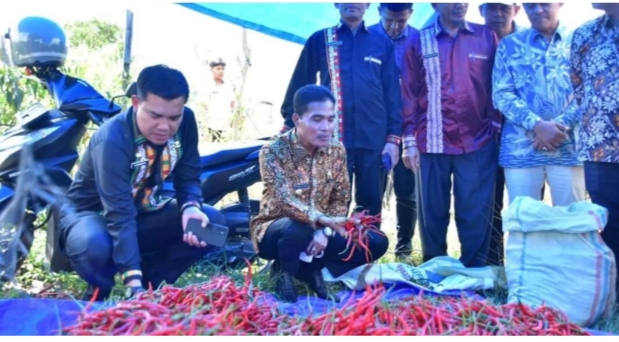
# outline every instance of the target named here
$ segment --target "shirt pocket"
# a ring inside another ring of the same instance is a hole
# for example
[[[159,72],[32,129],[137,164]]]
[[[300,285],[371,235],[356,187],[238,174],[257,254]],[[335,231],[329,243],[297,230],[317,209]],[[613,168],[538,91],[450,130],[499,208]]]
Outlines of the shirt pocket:
[[[469,67],[469,71],[471,75],[478,76],[486,75],[491,72],[490,56],[485,52],[470,52],[466,54],[466,60]]]
[[[378,49],[369,49],[364,53],[359,56],[358,66],[359,64],[361,69],[356,71],[359,72],[359,76],[366,82],[375,88],[382,90],[382,74],[383,66],[386,62],[384,53]]]

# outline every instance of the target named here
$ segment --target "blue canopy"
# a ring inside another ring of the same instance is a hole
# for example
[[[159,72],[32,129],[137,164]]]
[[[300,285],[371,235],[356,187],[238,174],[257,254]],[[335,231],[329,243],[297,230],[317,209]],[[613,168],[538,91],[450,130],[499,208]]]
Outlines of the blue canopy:
[[[307,38],[316,31],[336,24],[339,19],[339,13],[332,3],[177,3],[180,5],[204,14],[253,30],[278,38],[299,44],[304,44]],[[415,3],[413,9],[413,15],[409,23],[416,28],[422,28],[434,12],[430,3]],[[372,3],[364,16],[366,24],[370,25],[379,22],[378,4]]]

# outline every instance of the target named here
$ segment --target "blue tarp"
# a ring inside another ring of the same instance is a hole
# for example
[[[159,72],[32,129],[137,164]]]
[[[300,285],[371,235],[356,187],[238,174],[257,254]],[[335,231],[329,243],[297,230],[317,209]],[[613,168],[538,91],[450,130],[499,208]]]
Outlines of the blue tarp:
[[[60,330],[75,323],[77,316],[88,303],[79,301],[65,300],[35,299],[9,299],[0,301],[0,336],[27,336],[58,335]],[[335,307],[342,307],[354,293],[350,291],[343,291],[338,294],[343,299],[341,303],[337,304],[314,297],[300,296],[298,303],[294,304],[285,304],[277,301],[268,294],[267,299],[279,307],[282,311],[291,315],[298,315],[303,316],[311,312],[316,313],[328,312]],[[419,289],[409,285],[399,284],[394,284],[385,295],[385,300],[394,301],[419,293]],[[461,296],[463,293],[458,291],[447,291],[441,295]],[[482,298],[471,292],[464,292],[467,297]],[[606,335],[605,333],[588,330],[595,335]],[[353,296],[361,297],[364,293],[358,292]],[[95,310],[101,308],[93,305],[90,310]]]
[[[253,30],[278,38],[299,44],[303,44],[310,35],[316,31],[337,24],[339,19],[339,13],[332,3],[294,3],[177,3],[180,5],[204,14]],[[434,13],[430,3],[415,3],[412,19],[408,23],[417,28],[421,28]],[[365,22],[369,25],[379,22],[378,3],[372,3],[364,16]]]
[[[75,323],[78,315],[89,303],[75,300],[27,299],[8,299],[0,301],[0,336],[27,336],[58,335],[60,330]],[[299,296],[299,303],[291,304],[278,302],[273,296],[267,295],[267,299],[277,306],[284,312],[290,315],[305,315],[311,313],[327,312],[335,307],[342,307],[353,294],[352,291],[343,291],[338,294],[343,300],[338,304],[311,296]],[[385,300],[395,300],[420,293],[418,289],[407,285],[393,285],[385,296]],[[462,292],[456,291],[448,291],[443,295],[461,296]],[[480,299],[480,297],[470,292],[464,292],[467,296]],[[89,309],[94,310],[103,307],[94,305]],[[361,297],[364,293],[358,292],[353,296]]]

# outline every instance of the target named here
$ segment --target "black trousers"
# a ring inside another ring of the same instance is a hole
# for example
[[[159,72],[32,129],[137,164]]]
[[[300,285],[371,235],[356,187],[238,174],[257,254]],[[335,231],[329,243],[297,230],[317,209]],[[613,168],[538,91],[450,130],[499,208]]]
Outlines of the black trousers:
[[[162,209],[153,213],[139,214],[137,218],[137,232],[140,254],[142,258],[141,265],[143,276],[143,285],[147,288],[150,284],[154,289],[160,286],[164,281],[168,284],[172,284],[193,264],[205,255],[212,247],[201,248],[190,246],[182,240],[183,233],[181,216],[176,201],[171,201]],[[114,277],[117,272],[112,256],[112,238],[107,229],[107,225],[103,216],[97,213],[86,211],[62,216],[59,225],[61,230],[60,245],[61,249],[70,261],[77,274],[90,285],[98,287],[101,293],[107,297],[115,284]],[[211,222],[225,225],[225,217],[213,207],[203,205],[203,211],[208,217]]]
[[[395,192],[396,207],[396,226],[398,233],[397,237],[398,239],[395,246],[395,254],[405,256],[410,255],[413,251],[413,237],[415,234],[415,225],[417,225],[417,199],[415,195],[415,173],[411,170],[405,167],[401,158],[398,163],[393,169],[393,192]]]
[[[348,256],[350,250],[340,255],[346,248],[346,240],[337,234],[330,239],[322,257],[312,259],[310,264],[299,259],[301,253],[305,251],[313,239],[314,229],[309,225],[287,218],[282,218],[272,223],[268,228],[263,238],[259,244],[259,256],[263,259],[277,261],[282,270],[298,277],[302,277],[322,268],[326,267],[333,276],[337,277],[357,267],[368,263],[365,252],[356,250],[351,259],[345,262],[341,260]],[[370,262],[377,260],[385,254],[388,248],[389,242],[386,236],[371,232],[369,236]]]
[[[601,234],[604,241],[612,251],[616,258],[619,259],[619,167],[619,163],[584,162],[585,172],[585,182],[586,188],[593,203],[605,207],[608,211],[608,222]],[[619,274],[618,272],[617,285],[619,291]],[[619,297],[617,299],[619,303]]]
[[[393,170],[393,185],[396,201],[396,217],[397,239],[395,250],[395,254],[399,256],[409,256],[412,252],[412,242],[417,221],[417,204],[415,192],[416,184],[415,175],[413,171],[405,167],[404,162],[400,159],[398,163]],[[402,154],[401,146],[398,153]]]
[[[418,188],[420,203],[419,221],[423,255],[423,262],[428,261],[435,257],[447,255],[447,232],[450,220],[451,195],[452,183],[451,178],[453,174],[454,181],[453,187],[456,225],[461,245],[461,254],[460,261],[467,267],[476,267],[485,266],[488,252],[495,193],[495,184],[498,161],[497,143],[493,140],[480,150],[471,153],[460,155],[454,155],[422,153],[420,157],[420,182]]]
[[[382,213],[382,201],[383,197],[386,173],[382,165],[382,158],[381,151],[368,150],[364,149],[347,149],[347,164],[351,185],[354,183],[355,189],[354,197],[356,205],[368,211],[370,215],[377,215]]]

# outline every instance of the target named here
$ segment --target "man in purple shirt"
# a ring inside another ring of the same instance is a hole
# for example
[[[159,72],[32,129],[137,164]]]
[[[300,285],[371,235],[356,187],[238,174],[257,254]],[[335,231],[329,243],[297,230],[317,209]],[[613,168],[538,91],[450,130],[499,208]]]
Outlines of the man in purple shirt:
[[[403,162],[400,161],[393,169],[393,187],[396,199],[397,239],[395,250],[396,259],[405,261],[410,258],[412,251],[412,243],[417,217],[417,210],[415,194],[415,178],[413,172],[404,166]],[[413,32],[418,31],[407,23],[413,12],[413,3],[380,3],[378,8],[381,19],[380,22],[369,27],[369,30],[374,31],[386,35],[391,38],[394,46],[396,63],[400,71],[402,58],[408,39]]]
[[[403,127],[404,164],[416,173],[419,207],[419,222],[424,261],[447,254],[446,236],[450,218],[452,179],[455,202],[455,219],[461,246],[461,262],[468,267],[485,266],[488,249],[494,199],[494,190],[498,161],[497,141],[502,116],[493,108],[491,95],[492,71],[498,40],[496,34],[485,26],[465,22],[468,3],[432,3],[437,15],[435,23],[411,35],[402,63]]]

